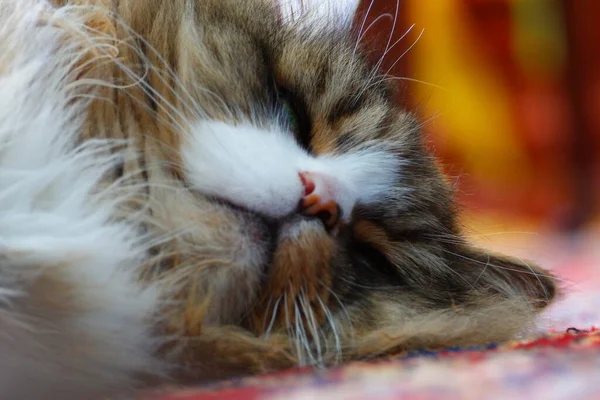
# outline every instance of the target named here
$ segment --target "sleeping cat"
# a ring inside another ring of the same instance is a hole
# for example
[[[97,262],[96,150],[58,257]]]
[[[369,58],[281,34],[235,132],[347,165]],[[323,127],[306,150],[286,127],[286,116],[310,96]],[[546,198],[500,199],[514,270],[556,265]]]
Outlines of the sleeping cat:
[[[537,266],[472,247],[462,235],[452,197],[452,189],[425,148],[417,119],[394,103],[394,87],[369,62],[357,42],[359,32],[353,26],[358,1],[244,0],[0,0],[0,355],[0,398],[18,399],[56,398],[67,399],[99,399],[166,382],[195,382],[303,365],[327,366],[412,349],[477,344],[505,340],[531,327],[535,314],[552,302],[557,290],[554,278]]]

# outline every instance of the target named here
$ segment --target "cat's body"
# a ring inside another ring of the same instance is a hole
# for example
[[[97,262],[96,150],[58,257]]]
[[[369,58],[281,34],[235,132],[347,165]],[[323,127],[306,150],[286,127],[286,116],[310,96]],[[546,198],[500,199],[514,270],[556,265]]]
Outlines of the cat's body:
[[[506,339],[530,326],[535,313],[555,296],[555,281],[540,269],[470,247],[459,233],[450,189],[423,145],[416,120],[392,102],[392,88],[366,61],[351,30],[355,2],[309,2],[258,0],[243,2],[231,0],[57,0],[51,5],[39,0],[0,0],[0,80],[0,333],[0,398],[41,399],[50,391],[59,398],[99,398],[168,379],[197,381],[272,370],[302,364],[325,365],[413,348],[474,344]]]

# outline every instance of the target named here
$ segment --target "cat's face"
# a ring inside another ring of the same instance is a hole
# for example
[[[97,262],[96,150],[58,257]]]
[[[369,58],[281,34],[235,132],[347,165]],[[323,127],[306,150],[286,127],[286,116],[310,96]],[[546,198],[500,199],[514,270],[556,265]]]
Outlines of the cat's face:
[[[358,356],[415,346],[439,346],[502,339],[522,328],[535,311],[547,305],[555,295],[555,281],[541,269],[470,247],[458,232],[451,190],[423,145],[417,120],[393,102],[393,87],[367,62],[351,28],[356,2],[305,1],[308,9],[292,8],[296,1],[181,0],[174,2],[121,2],[121,15],[155,50],[145,55],[156,68],[148,74],[157,121],[170,120],[156,128],[156,152],[170,160],[169,172],[161,172],[163,179],[178,178],[186,193],[160,192],[170,223],[180,228],[190,223],[202,226],[183,241],[204,248],[195,258],[203,269],[198,287],[214,292],[205,324],[234,323],[258,334],[284,332],[299,340],[310,358],[334,348]],[[187,262],[186,269],[193,276],[194,262]],[[210,260],[221,267],[210,269]]]

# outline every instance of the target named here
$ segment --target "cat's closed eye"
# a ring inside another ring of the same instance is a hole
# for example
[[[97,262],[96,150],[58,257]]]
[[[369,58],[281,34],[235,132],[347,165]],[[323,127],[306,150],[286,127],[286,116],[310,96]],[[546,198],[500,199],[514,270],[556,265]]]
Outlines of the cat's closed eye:
[[[294,134],[299,143],[304,149],[308,150],[310,146],[311,133],[312,128],[310,119],[307,113],[306,108],[302,101],[292,92],[284,87],[276,86],[277,102],[280,109],[285,126]]]

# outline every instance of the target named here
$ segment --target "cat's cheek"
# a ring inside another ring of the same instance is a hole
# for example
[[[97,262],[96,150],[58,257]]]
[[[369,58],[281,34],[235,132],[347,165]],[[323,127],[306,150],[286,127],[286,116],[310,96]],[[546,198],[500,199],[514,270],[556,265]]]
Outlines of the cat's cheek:
[[[294,212],[297,208],[304,190],[299,174],[298,164],[309,156],[299,148],[292,136],[275,128],[270,130],[256,127],[249,124],[232,125],[216,121],[199,121],[182,148],[182,156],[185,169],[185,179],[193,189],[204,195],[221,199],[242,208],[273,218],[282,218]]]

